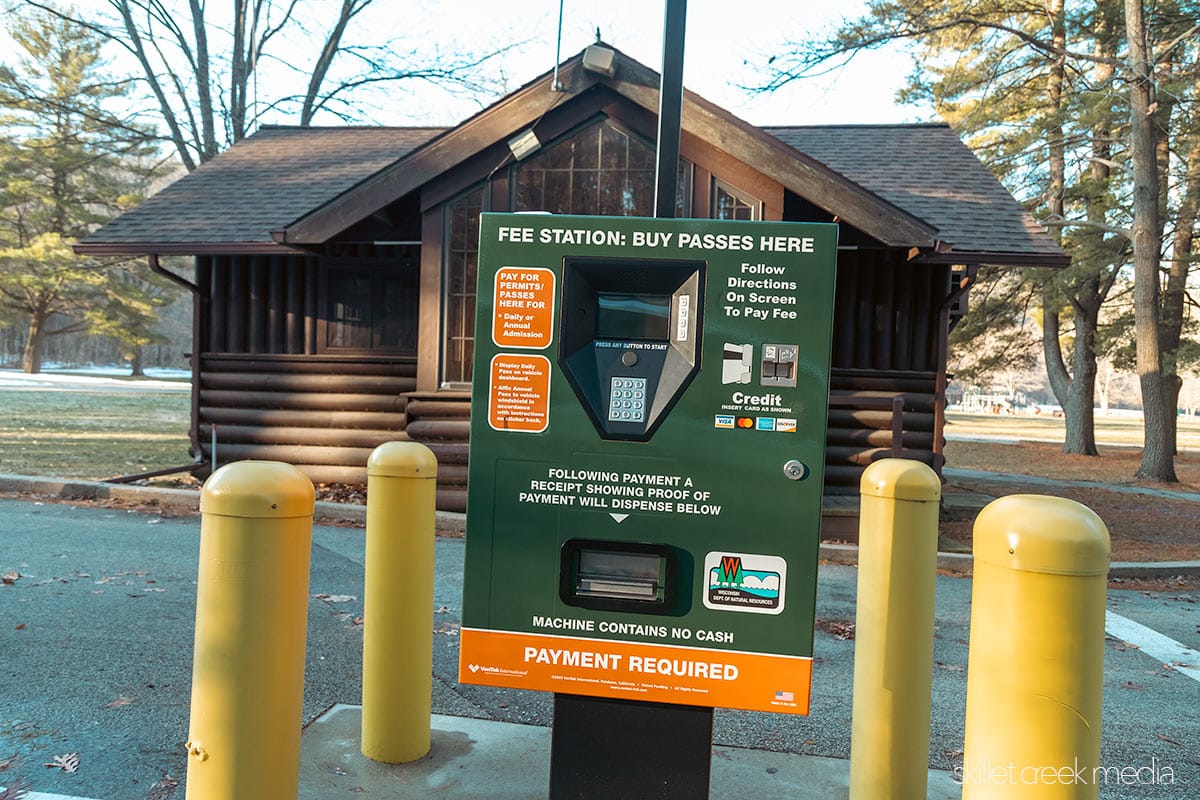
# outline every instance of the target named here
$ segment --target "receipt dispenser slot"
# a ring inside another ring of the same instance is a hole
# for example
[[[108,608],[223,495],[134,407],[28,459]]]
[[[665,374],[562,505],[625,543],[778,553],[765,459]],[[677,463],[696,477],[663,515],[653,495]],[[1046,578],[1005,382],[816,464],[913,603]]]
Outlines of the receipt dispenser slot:
[[[671,549],[662,545],[631,542],[617,542],[572,539],[563,544],[560,580],[560,596],[567,605],[604,610],[635,611],[645,613],[669,613],[674,600],[677,568],[676,559]]]

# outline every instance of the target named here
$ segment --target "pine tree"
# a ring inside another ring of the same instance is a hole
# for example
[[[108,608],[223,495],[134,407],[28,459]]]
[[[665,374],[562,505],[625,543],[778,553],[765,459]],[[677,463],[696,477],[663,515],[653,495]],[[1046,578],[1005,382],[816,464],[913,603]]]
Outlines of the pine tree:
[[[101,60],[101,37],[52,13],[36,12],[11,22],[9,32],[19,48],[12,62],[0,66],[0,260],[0,303],[29,326],[21,367],[28,372],[40,372],[42,347],[47,337],[104,325],[109,332],[138,328],[148,309],[164,294],[151,283],[122,268],[74,256],[69,245],[95,227],[141,200],[141,188],[156,171],[151,132],[120,116],[116,110],[125,90],[122,82],[108,78]]]
[[[795,44],[773,61],[766,91],[828,69],[828,63],[894,41],[910,41],[916,58],[911,96],[927,97],[1043,221],[1064,231],[1062,241],[1074,258],[1072,267],[1042,282],[1045,351],[1052,384],[1067,413],[1069,451],[1095,452],[1091,424],[1096,368],[1095,345],[1100,308],[1123,268],[1133,266],[1137,367],[1143,394],[1145,445],[1138,477],[1174,481],[1175,415],[1181,359],[1194,350],[1185,338],[1187,276],[1194,257],[1195,213],[1188,175],[1200,175],[1200,148],[1194,148],[1200,75],[1200,5],[1194,0],[1050,0],[1035,4],[996,0],[951,0],[937,5],[917,0],[869,0],[863,18],[846,22],[832,38]],[[1060,316],[1074,321],[1074,331],[1059,331]],[[1061,342],[1070,333],[1073,353],[1067,358]]]

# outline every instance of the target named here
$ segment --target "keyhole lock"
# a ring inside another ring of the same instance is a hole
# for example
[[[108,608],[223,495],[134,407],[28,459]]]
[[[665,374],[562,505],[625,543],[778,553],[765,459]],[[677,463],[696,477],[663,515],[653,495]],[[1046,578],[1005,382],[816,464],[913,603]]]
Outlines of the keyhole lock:
[[[783,467],[784,474],[788,479],[796,481],[805,479],[808,474],[808,468],[800,461],[793,459],[785,463]]]

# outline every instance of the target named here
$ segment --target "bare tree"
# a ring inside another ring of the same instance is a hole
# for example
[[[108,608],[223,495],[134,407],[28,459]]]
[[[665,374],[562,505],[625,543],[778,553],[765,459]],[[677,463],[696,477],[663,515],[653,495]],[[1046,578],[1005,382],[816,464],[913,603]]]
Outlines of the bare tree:
[[[214,18],[205,0],[105,0],[106,15],[94,20],[41,0],[20,0],[19,5],[41,9],[87,27],[123,49],[138,64],[140,75],[167,139],[189,171],[249,134],[266,113],[294,114],[299,125],[310,125],[321,112],[341,121],[361,117],[352,104],[362,89],[411,81],[432,82],[453,89],[484,93],[492,82],[479,72],[482,64],[521,43],[511,44],[482,53],[462,52],[447,55],[426,44],[416,46],[397,40],[368,42],[369,35],[359,23],[376,0],[338,0],[335,14],[324,18],[297,0],[233,0],[229,17]],[[285,86],[276,96],[257,99],[257,87],[270,83]]]

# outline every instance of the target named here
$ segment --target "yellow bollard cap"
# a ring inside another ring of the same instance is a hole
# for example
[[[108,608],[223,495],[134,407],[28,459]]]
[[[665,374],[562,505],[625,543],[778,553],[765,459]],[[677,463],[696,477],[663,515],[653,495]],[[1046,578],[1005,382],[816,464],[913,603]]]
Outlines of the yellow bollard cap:
[[[939,501],[941,496],[941,481],[933,469],[921,462],[908,459],[887,458],[871,463],[860,477],[860,493],[864,496],[901,500],[935,502]]]
[[[1039,495],[1010,495],[991,502],[978,514],[973,531],[973,557],[979,562],[1018,571],[1073,576],[1106,575],[1109,569],[1110,539],[1107,527],[1097,514],[1088,507],[1069,499]]]
[[[375,448],[368,460],[367,469],[368,477],[391,477],[436,478],[438,465],[436,457],[430,449],[421,443],[410,441],[397,441],[385,443]]]
[[[283,518],[312,517],[314,510],[315,491],[311,480],[295,466],[279,462],[247,460],[228,464],[219,468],[208,477],[201,491],[200,513],[249,518]]]

